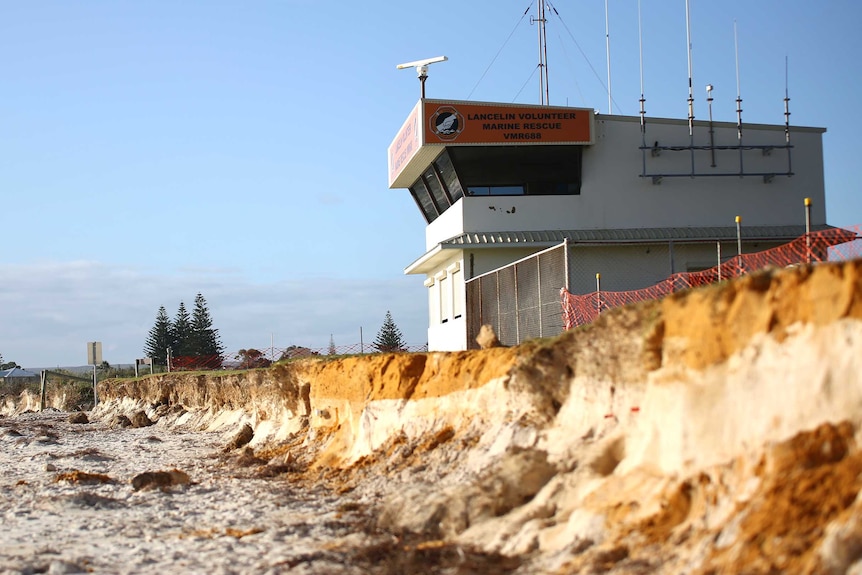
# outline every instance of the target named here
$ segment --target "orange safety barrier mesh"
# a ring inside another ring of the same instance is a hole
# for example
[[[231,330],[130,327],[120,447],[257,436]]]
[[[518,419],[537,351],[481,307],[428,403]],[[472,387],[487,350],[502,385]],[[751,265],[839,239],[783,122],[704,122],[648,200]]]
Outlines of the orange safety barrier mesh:
[[[807,234],[781,246],[760,252],[734,256],[720,265],[703,271],[677,273],[652,286],[637,290],[613,292],[609,291],[600,291],[582,295],[572,294],[563,287],[560,291],[564,326],[565,330],[590,323],[596,319],[602,310],[647,300],[658,299],[676,291],[701,286],[736,277],[771,266],[782,267],[804,263],[815,263],[827,261],[844,261],[862,257],[862,238],[859,225],[848,228],[834,228]]]

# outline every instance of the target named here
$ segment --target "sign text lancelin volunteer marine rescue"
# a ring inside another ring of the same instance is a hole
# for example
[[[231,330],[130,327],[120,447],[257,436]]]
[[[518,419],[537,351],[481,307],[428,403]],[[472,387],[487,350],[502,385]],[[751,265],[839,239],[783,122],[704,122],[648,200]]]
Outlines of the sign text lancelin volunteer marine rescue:
[[[567,120],[576,118],[576,112],[554,112],[540,113],[527,112],[523,113],[472,113],[467,115],[467,120],[483,121],[482,130],[495,130],[507,131],[503,135],[505,140],[520,139],[541,139],[541,132],[529,133],[524,133],[520,130],[560,130],[563,126],[561,122],[550,122],[541,120]],[[496,122],[483,122],[491,119]]]

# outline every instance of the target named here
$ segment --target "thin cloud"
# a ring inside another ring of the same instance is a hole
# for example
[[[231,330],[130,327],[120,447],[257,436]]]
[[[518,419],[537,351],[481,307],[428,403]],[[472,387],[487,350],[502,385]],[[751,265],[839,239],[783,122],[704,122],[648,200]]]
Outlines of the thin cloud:
[[[0,288],[0,307],[3,311],[4,329],[0,337],[0,351],[6,361],[15,361],[26,367],[72,366],[86,363],[86,342],[102,341],[104,359],[112,363],[130,363],[141,354],[147,334],[154,323],[158,308],[163,304],[172,318],[182,300],[190,310],[197,292],[202,292],[228,354],[241,348],[300,345],[316,349],[327,348],[331,336],[340,347],[359,343],[361,328],[366,343],[372,341],[383,320],[386,310],[390,310],[410,346],[426,343],[426,293],[418,278],[337,280],[324,278],[301,278],[256,285],[218,268],[168,276],[156,275],[134,266],[119,267],[93,261],[75,261],[7,266],[8,277],[16,279]]]

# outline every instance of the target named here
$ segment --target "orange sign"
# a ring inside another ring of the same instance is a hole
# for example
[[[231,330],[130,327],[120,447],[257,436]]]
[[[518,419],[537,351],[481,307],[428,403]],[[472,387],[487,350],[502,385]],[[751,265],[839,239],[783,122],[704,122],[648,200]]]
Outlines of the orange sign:
[[[452,145],[463,144],[526,144],[553,143],[592,144],[592,132],[593,110],[580,108],[466,103],[426,100],[423,111],[425,132],[424,143]]]
[[[419,110],[421,103],[420,101],[413,109],[388,149],[389,165],[389,182],[391,184],[408,163],[419,150],[421,143],[421,127],[419,123]]]

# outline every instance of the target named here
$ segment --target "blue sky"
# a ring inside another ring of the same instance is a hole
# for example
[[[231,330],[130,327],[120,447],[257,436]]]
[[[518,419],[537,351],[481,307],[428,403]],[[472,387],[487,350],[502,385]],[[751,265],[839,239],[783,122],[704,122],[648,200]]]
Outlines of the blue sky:
[[[0,198],[3,216],[0,354],[27,367],[86,364],[85,342],[101,340],[107,361],[124,364],[138,357],[161,304],[172,317],[181,300],[190,308],[197,292],[203,293],[227,349],[297,345],[325,349],[331,336],[339,347],[373,339],[388,309],[410,345],[426,342],[427,304],[421,277],[403,275],[403,268],[424,252],[424,221],[406,190],[388,190],[386,148],[420,95],[414,71],[394,68],[399,63],[444,54],[450,61],[430,66],[427,97],[538,104],[536,4],[526,0],[417,3],[262,1],[66,1],[0,2],[0,55],[3,73],[0,100]],[[786,60],[792,125],[823,127],[828,221],[836,226],[862,223],[856,154],[860,131],[859,107],[862,4],[849,0],[814,3],[797,0],[690,0],[695,117],[706,118],[705,84],[714,84],[714,118],[735,122],[734,20],[737,26],[744,123],[783,123]],[[605,16],[603,0],[552,1],[547,31],[551,104],[593,107],[607,113]],[[684,0],[641,0],[645,91],[648,116],[687,117],[688,75]],[[609,1],[613,112],[636,116],[640,91],[637,0]]]

